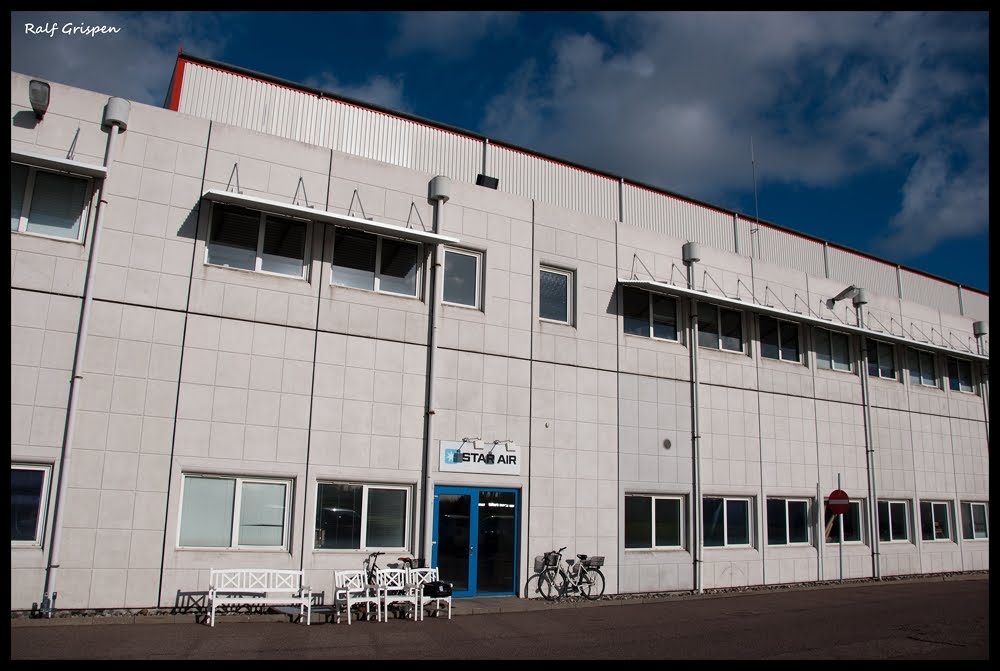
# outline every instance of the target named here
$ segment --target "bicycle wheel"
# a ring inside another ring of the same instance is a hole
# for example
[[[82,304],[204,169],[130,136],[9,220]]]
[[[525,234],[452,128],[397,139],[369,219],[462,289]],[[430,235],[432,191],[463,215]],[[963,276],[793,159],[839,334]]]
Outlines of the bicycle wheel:
[[[547,601],[554,601],[560,599],[564,593],[564,587],[565,577],[562,572],[552,571],[545,571],[541,576],[540,587],[542,595]]]
[[[526,582],[524,592],[524,598],[530,599],[543,597],[541,590],[541,574],[537,573],[529,577]]]
[[[579,587],[581,592],[584,597],[590,600],[595,600],[599,598],[603,595],[605,588],[605,580],[603,574],[596,568],[585,569],[585,571],[581,578]]]

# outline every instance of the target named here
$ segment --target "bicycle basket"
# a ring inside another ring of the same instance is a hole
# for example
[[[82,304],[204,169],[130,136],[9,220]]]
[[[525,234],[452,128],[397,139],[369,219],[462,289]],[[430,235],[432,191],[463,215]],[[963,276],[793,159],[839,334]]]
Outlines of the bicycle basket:
[[[559,553],[550,551],[545,553],[544,558],[544,565],[550,567],[557,566],[559,562]]]
[[[538,573],[539,572],[543,571],[545,567],[544,557],[540,555],[534,558],[534,572]]]
[[[605,556],[591,556],[582,562],[585,567],[592,568],[598,568],[603,566],[605,562]]]

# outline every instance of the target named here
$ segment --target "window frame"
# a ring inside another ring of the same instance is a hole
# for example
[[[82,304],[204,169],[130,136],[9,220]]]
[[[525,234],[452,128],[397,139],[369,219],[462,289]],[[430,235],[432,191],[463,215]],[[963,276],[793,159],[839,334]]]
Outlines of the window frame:
[[[331,259],[330,272],[330,286],[371,292],[391,296],[421,300],[423,291],[423,270],[425,258],[425,251],[423,243],[387,235],[365,231],[345,226],[334,226],[334,245]],[[334,278],[337,245],[336,240],[337,232],[341,230],[355,235],[375,237],[376,245],[373,273],[373,288],[353,286],[336,282]],[[382,289],[380,285],[382,276],[381,265],[383,242],[388,239],[401,244],[414,246],[416,250],[415,260],[416,274],[413,294],[401,293]]]
[[[988,502],[976,501],[961,501],[961,509],[962,539],[965,541],[988,541],[990,536],[989,531],[989,506]],[[982,507],[986,529],[985,535],[977,536],[975,529],[975,523],[973,511],[973,507]],[[971,536],[966,536],[966,520],[968,520],[972,534]],[[965,515],[968,509],[968,517]]]
[[[17,462],[11,462],[11,470],[32,471],[41,471],[43,475],[41,491],[39,495],[39,505],[36,514],[36,521],[34,537],[30,540],[11,540],[11,548],[38,548],[43,546],[45,536],[49,499],[51,494],[52,478],[52,466],[48,464]]]
[[[934,353],[932,352],[914,347],[907,346],[905,349],[907,376],[908,383],[912,386],[916,386],[928,388],[939,388],[939,378],[937,374],[937,362]],[[930,357],[930,373],[933,384],[924,383],[924,364],[925,357]],[[915,357],[917,367],[916,371],[917,375],[917,381],[914,381],[914,370],[911,364],[912,362],[911,357]]]
[[[765,501],[765,511],[768,517],[765,521],[766,533],[765,543],[771,547],[802,547],[812,545],[813,540],[812,519],[812,514],[813,499],[806,497],[778,497],[767,497]],[[784,535],[785,539],[783,543],[772,543],[770,535],[771,531],[769,504],[773,501],[780,501],[784,503]],[[789,504],[805,504],[805,519],[806,541],[791,541]]]
[[[476,261],[475,278],[475,303],[471,305],[464,303],[449,301],[444,298],[444,289],[442,286],[442,304],[482,311],[483,263],[484,255],[482,251],[466,249],[442,245],[442,282],[444,282],[447,272],[447,262],[448,254],[451,253],[473,257]]]
[[[714,549],[737,548],[756,548],[755,505],[755,497],[749,496],[702,496],[702,547]],[[722,521],[724,536],[722,545],[708,545],[705,535],[707,527],[704,523],[705,516],[704,505],[707,500],[722,500],[723,517]],[[747,527],[748,543],[729,543],[730,532],[729,525],[729,502],[747,502]]]
[[[681,339],[680,316],[680,302],[676,297],[668,295],[628,286],[622,286],[622,331],[624,335],[648,338],[665,342],[679,343]],[[648,317],[646,327],[646,333],[641,334],[626,330],[625,300],[626,292],[632,292],[644,294],[647,298]],[[654,310],[654,296],[662,300],[670,300],[673,305],[672,316],[675,335],[672,339],[655,335],[656,314]]]
[[[627,546],[625,536],[623,535],[623,549],[627,552],[633,551],[670,550],[677,550],[685,548],[686,529],[685,524],[685,496],[674,494],[655,494],[635,492],[625,493],[625,498],[648,499],[651,516],[650,521],[650,544],[646,546]],[[676,501],[678,505],[678,543],[674,545],[656,545],[656,527],[656,503],[661,500]],[[627,516],[624,521],[623,532],[625,534],[628,523]],[[623,515],[627,515],[627,508],[623,503]]]
[[[797,322],[782,319],[764,314],[758,314],[758,340],[760,347],[760,353],[762,358],[790,363],[802,364],[803,356],[803,352],[801,332],[801,325]],[[766,319],[774,321],[776,326],[777,341],[776,345],[778,357],[769,356],[764,354],[764,347],[762,321]],[[794,359],[784,357],[783,332],[787,328],[795,328],[795,337],[797,357]]]
[[[545,322],[573,326],[575,323],[575,305],[574,303],[576,290],[575,285],[575,271],[544,264],[539,264],[539,285],[538,304],[539,320]],[[566,320],[560,320],[541,316],[542,305],[541,286],[541,273],[548,273],[556,275],[561,275],[567,278],[566,305]]]
[[[262,274],[271,276],[302,280],[308,282],[311,265],[310,259],[313,224],[311,220],[276,214],[262,210],[258,210],[238,205],[213,202],[209,218],[209,225],[205,241],[205,250],[204,265],[232,270]],[[212,234],[216,224],[216,214],[225,209],[241,210],[247,213],[255,213],[258,217],[258,226],[254,268],[250,269],[210,262],[209,257],[210,249],[212,245]],[[278,221],[286,221],[306,225],[303,247],[302,267],[300,275],[276,272],[262,269],[263,263],[263,248],[268,218]]]
[[[865,499],[848,499],[848,506],[852,509],[856,508],[857,522],[859,532],[857,540],[849,539],[843,539],[843,514],[833,515],[836,519],[836,525],[837,533],[835,538],[830,538],[833,531],[832,526],[829,535],[825,530],[827,524],[826,517],[829,507],[829,498],[824,498],[824,536],[826,544],[840,544],[842,538],[845,545],[853,544],[858,545],[862,545],[866,544],[866,530]]]
[[[726,308],[712,303],[700,302],[698,306],[698,339],[697,346],[712,350],[747,355],[747,342],[745,324],[745,314],[742,310]],[[735,349],[723,347],[722,322],[723,312],[736,314],[739,318],[740,334],[740,349]],[[707,308],[713,310],[715,314],[716,330],[714,334],[718,343],[713,347],[701,342],[701,335],[704,331],[701,327],[703,311]]]
[[[976,394],[976,389],[973,374],[972,362],[954,357],[948,356],[947,361],[948,385],[950,391],[957,391],[961,393]],[[961,374],[963,366],[967,368],[969,385],[967,389],[962,387],[962,378]],[[957,375],[952,375],[953,366]]]
[[[273,478],[265,476],[250,476],[228,475],[196,472],[182,473],[182,482],[179,506],[176,542],[176,550],[212,551],[266,552],[289,551],[292,532],[291,526],[293,522],[291,511],[294,492],[294,480],[290,478]],[[181,540],[184,521],[184,505],[188,481],[193,478],[198,479],[231,480],[235,481],[230,542],[229,546],[208,546],[182,545]],[[259,483],[271,485],[285,485],[282,538],[281,545],[239,545],[240,519],[243,493],[242,485],[246,483]]]
[[[853,359],[851,348],[851,336],[841,331],[815,326],[813,333],[813,349],[816,355],[816,365],[817,369],[837,371],[837,372],[854,373]],[[843,338],[846,342],[845,350],[847,354],[847,359],[846,368],[842,367],[838,367],[836,359],[834,357],[834,337],[838,337]],[[818,332],[825,332],[829,349],[830,366],[821,365],[819,342]]]
[[[312,551],[317,552],[355,552],[362,551],[369,552],[374,550],[404,552],[408,550],[412,535],[411,520],[413,512],[413,486],[404,484],[395,484],[342,481],[327,479],[317,479],[316,484],[314,502],[317,514],[319,509],[320,489],[323,485],[332,485],[362,487],[359,547],[355,548],[322,548],[317,545],[320,527],[317,523],[316,513],[313,517],[313,542]],[[405,497],[405,509],[403,517],[403,544],[399,546],[374,546],[366,544],[367,539],[369,512],[369,495],[371,489],[382,490],[404,491]]]
[[[912,515],[910,511],[911,506],[909,501],[904,499],[878,499],[876,506],[876,523],[878,528],[879,540],[880,543],[911,543],[914,541],[910,535],[912,529]],[[893,509],[903,505],[904,513],[904,523],[905,537],[901,538],[895,538],[893,531]],[[889,534],[889,538],[883,538],[882,533],[882,506],[885,505],[888,516],[887,526]]]
[[[72,172],[49,169],[21,161],[12,161],[11,165],[20,165],[28,170],[22,193],[21,209],[17,228],[10,231],[14,233],[34,236],[57,241],[84,244],[90,222],[90,217],[95,189],[95,177],[83,175]],[[77,236],[73,237],[54,235],[28,230],[27,226],[36,184],[36,178],[39,173],[46,173],[70,179],[80,180],[85,183],[79,229]]]
[[[952,531],[952,517],[951,512],[952,506],[950,501],[932,500],[921,500],[919,503],[920,519],[920,537],[922,542],[954,542],[954,537]],[[944,515],[944,519],[946,526],[946,537],[937,537],[936,525],[939,521],[937,509],[940,505],[945,507]],[[925,523],[925,506],[929,506],[930,512],[931,537],[927,538],[925,534],[924,521]]]
[[[896,344],[868,337],[868,371],[869,377],[875,377],[882,379],[896,381],[900,381],[900,371],[896,359]],[[890,348],[893,372],[892,377],[888,376],[882,375],[882,371],[881,358],[878,353],[880,347],[886,347]],[[872,372],[873,363],[876,371]],[[875,354],[873,362],[873,353]]]

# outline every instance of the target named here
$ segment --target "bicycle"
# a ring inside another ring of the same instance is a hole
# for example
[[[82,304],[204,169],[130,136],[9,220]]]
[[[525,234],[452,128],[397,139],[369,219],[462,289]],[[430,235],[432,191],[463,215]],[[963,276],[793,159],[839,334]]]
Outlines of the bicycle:
[[[362,562],[365,571],[366,581],[370,588],[375,589],[378,581],[376,575],[379,568],[377,564],[377,557],[386,553],[375,551],[370,553]],[[395,562],[386,564],[386,568],[396,569],[401,567],[406,569],[413,568],[414,564],[413,557],[398,557],[398,562]],[[401,606],[397,604],[391,604],[388,609],[398,618],[403,617],[403,610]]]
[[[575,559],[562,560],[562,554],[565,546],[557,550],[553,550],[535,558],[534,563],[535,572],[527,581],[525,587],[525,598],[540,596],[548,601],[558,600],[570,594],[578,593],[588,600],[596,600],[605,593],[605,578],[599,567],[604,565],[605,556],[589,556],[585,554],[577,554]]]

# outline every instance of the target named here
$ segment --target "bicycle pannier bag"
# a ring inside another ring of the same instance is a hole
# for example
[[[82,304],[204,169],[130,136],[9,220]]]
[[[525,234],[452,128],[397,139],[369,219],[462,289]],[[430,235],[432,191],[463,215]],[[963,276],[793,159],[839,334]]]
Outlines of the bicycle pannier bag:
[[[424,584],[423,587],[424,595],[431,598],[442,598],[452,596],[452,584],[444,581],[431,581]]]

